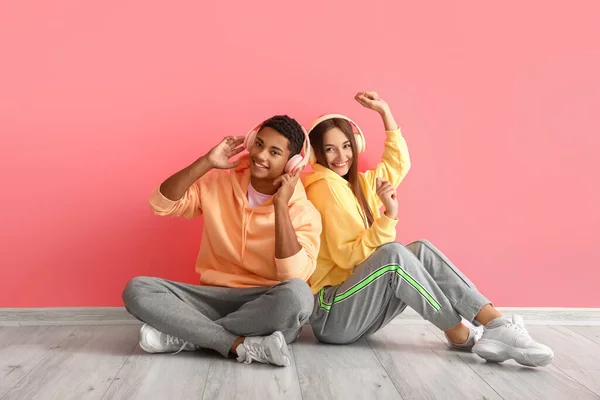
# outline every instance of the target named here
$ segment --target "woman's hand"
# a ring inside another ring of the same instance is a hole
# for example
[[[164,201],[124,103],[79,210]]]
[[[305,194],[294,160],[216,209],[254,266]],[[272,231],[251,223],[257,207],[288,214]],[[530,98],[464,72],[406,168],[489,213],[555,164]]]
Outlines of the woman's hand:
[[[370,92],[360,92],[355,95],[355,99],[358,103],[367,108],[377,112],[382,116],[385,114],[390,112],[390,108],[386,101],[380,98],[377,92],[372,91]]]
[[[396,195],[396,190],[389,181],[382,178],[377,178],[376,192],[378,196],[382,202],[385,208],[385,212],[386,216],[392,219],[396,219],[398,211],[398,203]]]
[[[393,131],[398,129],[398,125],[395,120],[393,115],[387,102],[380,98],[377,92],[370,91],[372,92],[360,92],[355,95],[355,100],[360,104],[366,108],[370,109],[377,112],[381,117],[383,121],[386,131]]]

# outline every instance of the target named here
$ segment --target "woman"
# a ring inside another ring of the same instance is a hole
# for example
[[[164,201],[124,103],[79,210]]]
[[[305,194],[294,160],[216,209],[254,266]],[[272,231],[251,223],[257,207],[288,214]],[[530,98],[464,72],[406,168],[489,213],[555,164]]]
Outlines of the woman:
[[[452,348],[474,352],[488,361],[500,362],[511,359],[528,366],[545,366],[553,360],[554,354],[550,348],[531,339],[518,315],[511,320],[502,316],[494,307],[452,263],[449,259],[429,242],[422,240],[404,246],[395,242],[398,207],[396,189],[408,172],[411,164],[406,143],[387,103],[374,92],[363,92],[354,96],[357,102],[381,115],[386,131],[385,147],[381,162],[374,168],[362,173],[358,172],[358,153],[364,150],[366,144],[361,129],[345,116],[334,114],[320,117],[309,131],[314,172],[303,177],[308,197],[321,213],[323,228],[316,270],[309,282],[315,296],[315,307],[310,321],[316,336],[322,342],[343,344],[350,343],[378,331],[408,306],[444,332]],[[486,326],[480,339],[477,331],[462,323],[461,316],[474,324]],[[378,211],[383,206],[383,215]]]

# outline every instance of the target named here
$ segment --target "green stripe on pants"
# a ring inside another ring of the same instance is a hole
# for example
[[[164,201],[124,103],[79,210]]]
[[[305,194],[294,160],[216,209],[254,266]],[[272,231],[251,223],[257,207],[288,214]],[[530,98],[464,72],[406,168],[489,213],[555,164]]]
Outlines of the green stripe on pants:
[[[377,270],[366,277],[361,281],[343,293],[335,296],[331,304],[326,303],[324,299],[324,288],[321,289],[319,293],[319,300],[320,308],[329,311],[334,303],[340,302],[350,297],[383,275],[390,272],[398,274],[402,279],[408,283],[423,296],[432,307],[437,311],[441,309],[440,305],[427,290],[398,265],[387,265]]]

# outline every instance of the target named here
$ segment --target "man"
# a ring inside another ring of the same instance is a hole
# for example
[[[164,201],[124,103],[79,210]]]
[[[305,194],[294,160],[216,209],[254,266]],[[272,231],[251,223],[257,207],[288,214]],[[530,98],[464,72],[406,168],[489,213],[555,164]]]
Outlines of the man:
[[[252,140],[244,145],[244,137],[227,137],[205,155],[164,181],[150,197],[150,204],[156,214],[191,218],[204,215],[203,237],[196,265],[200,278],[200,286],[147,277],[137,277],[128,282],[123,294],[124,303],[130,313],[145,323],[140,330],[140,347],[149,352],[195,351],[200,348],[214,349],[226,357],[232,353],[241,362],[250,363],[254,361],[282,366],[291,364],[287,344],[295,340],[303,324],[308,321],[313,309],[313,295],[306,282],[314,270],[320,243],[321,217],[308,199],[298,177],[308,158],[309,147],[306,133],[297,121],[287,116],[275,116],[261,123],[248,137]],[[246,147],[250,153],[231,163],[230,158],[240,153]],[[291,163],[295,166],[289,173]]]

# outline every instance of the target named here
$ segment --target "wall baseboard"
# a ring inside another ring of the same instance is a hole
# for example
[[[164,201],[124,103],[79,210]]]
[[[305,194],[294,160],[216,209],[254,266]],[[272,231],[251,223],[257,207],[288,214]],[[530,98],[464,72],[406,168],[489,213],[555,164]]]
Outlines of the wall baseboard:
[[[0,326],[25,326],[48,325],[110,325],[139,324],[140,322],[133,317],[122,307],[62,307],[58,308],[0,308]],[[600,326],[600,308],[555,308],[523,307],[498,307],[499,311],[508,316],[514,313],[520,314],[528,325],[586,325]],[[429,323],[424,320],[412,309],[408,309],[394,320],[391,324],[424,324]]]
[[[137,324],[140,322],[129,314],[124,307],[59,307],[55,308],[0,308],[0,326],[20,326],[43,325],[112,325]]]
[[[600,308],[555,308],[533,307],[496,307],[502,314],[511,317],[513,313],[522,316],[526,325],[551,325],[594,326],[600,326]],[[408,307],[402,314],[394,319],[391,324],[424,324],[429,323],[413,310]]]

